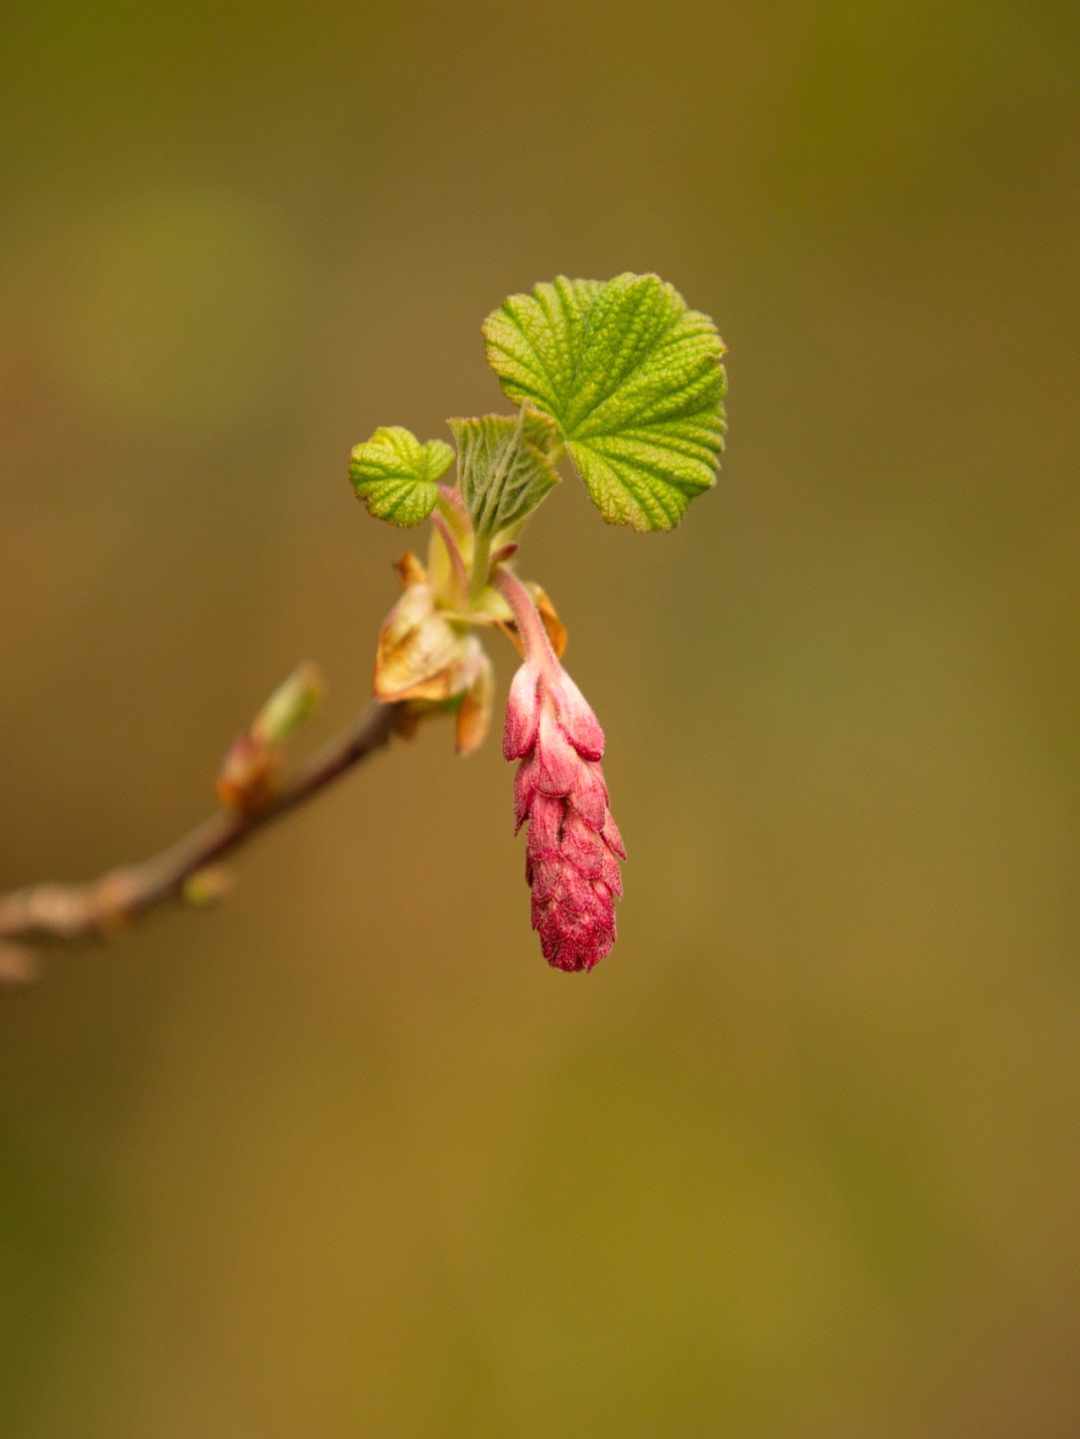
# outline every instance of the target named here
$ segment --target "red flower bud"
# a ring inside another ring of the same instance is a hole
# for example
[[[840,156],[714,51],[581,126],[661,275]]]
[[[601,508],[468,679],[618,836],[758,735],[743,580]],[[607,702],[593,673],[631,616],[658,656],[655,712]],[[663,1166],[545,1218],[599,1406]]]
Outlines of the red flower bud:
[[[600,764],[605,742],[603,732],[583,695],[556,658],[527,592],[510,572],[500,567],[495,582],[511,607],[525,645],[526,659],[512,681],[502,741],[505,758],[522,760],[515,781],[516,829],[528,820],[526,878],[532,890],[532,922],[540,937],[543,954],[552,966],[568,971],[589,970],[610,951],[616,935],[614,900],[622,891],[618,862],[626,853],[608,806],[608,794]]]

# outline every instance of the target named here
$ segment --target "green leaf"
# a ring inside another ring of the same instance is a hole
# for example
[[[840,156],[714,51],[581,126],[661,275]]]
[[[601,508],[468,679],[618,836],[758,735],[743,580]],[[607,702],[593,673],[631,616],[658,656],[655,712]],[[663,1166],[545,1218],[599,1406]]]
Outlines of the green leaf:
[[[670,529],[679,521],[691,499],[715,483],[725,424],[723,403],[727,380],[720,360],[725,348],[708,316],[688,309],[675,289],[655,276],[626,274],[607,282],[559,279],[536,287],[531,295],[513,295],[483,323],[488,360],[510,399],[529,404],[554,419],[574,465],[605,520],[643,530]]]
[[[459,487],[477,535],[483,532],[493,535],[520,521],[535,508],[560,479],[547,455],[555,437],[555,426],[547,416],[524,410],[515,418],[492,415],[448,421],[459,451]]]
[[[353,447],[350,457],[349,477],[358,497],[363,499],[372,515],[403,527],[416,525],[429,515],[437,499],[437,481],[453,462],[453,450],[441,440],[430,440],[422,445],[407,429],[395,426],[378,428],[369,441]]]

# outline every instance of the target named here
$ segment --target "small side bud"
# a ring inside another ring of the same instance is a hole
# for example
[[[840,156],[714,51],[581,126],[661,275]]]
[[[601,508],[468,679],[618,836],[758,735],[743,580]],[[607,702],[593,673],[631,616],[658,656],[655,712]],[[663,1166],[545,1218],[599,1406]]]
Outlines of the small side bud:
[[[195,871],[185,880],[182,891],[182,897],[185,903],[193,907],[206,907],[216,903],[230,892],[234,884],[232,872],[226,866],[211,864]]]
[[[215,791],[219,800],[229,808],[246,813],[254,813],[267,807],[276,794],[277,778],[283,757],[280,749],[256,739],[249,733],[242,733],[235,738],[228,750],[215,781]]]
[[[273,694],[257,715],[249,732],[252,738],[267,745],[279,744],[287,740],[313,714],[324,694],[325,688],[321,672],[313,662],[304,661]]]
[[[230,746],[215,782],[215,789],[220,801],[230,808],[246,813],[253,813],[266,808],[277,794],[277,781],[283,758],[282,745],[313,713],[324,692],[322,674],[312,662],[303,662],[269,698],[246,731],[237,736]]]

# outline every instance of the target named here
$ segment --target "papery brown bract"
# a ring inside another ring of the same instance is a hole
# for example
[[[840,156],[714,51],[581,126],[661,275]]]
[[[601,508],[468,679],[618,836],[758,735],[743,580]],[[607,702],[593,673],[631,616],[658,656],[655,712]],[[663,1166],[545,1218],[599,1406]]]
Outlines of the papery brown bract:
[[[454,625],[439,608],[423,567],[408,553],[397,563],[404,591],[385,619],[379,637],[373,688],[374,696],[385,703],[409,702],[445,705],[457,700],[456,747],[459,754],[472,753],[482,742],[488,728],[494,685],[491,661],[477,638]]]

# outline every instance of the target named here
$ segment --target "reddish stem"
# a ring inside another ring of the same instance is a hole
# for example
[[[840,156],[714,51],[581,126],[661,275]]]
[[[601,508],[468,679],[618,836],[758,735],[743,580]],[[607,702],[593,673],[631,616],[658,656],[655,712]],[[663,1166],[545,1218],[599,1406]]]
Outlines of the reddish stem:
[[[542,620],[526,588],[511,570],[500,564],[492,570],[492,581],[509,605],[525,648],[525,660],[549,678],[556,678],[560,668]]]

